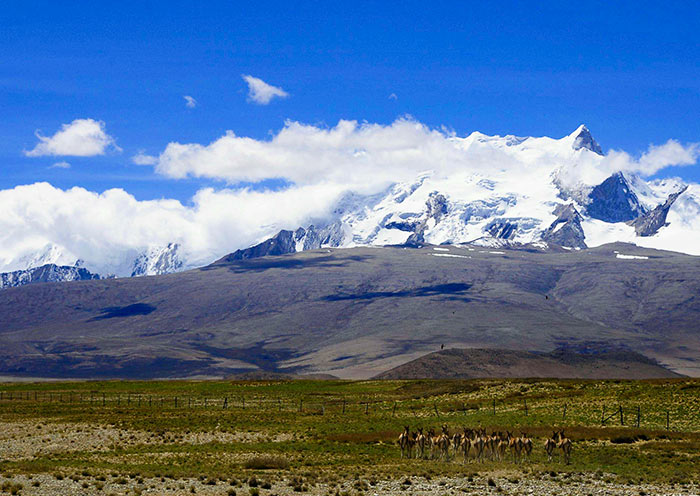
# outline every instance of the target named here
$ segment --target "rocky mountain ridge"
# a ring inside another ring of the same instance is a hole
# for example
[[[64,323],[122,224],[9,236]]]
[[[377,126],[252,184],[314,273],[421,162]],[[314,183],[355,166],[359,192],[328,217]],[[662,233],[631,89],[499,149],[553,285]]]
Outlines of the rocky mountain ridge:
[[[37,267],[5,273],[0,273],[0,289],[5,289],[30,284],[50,282],[58,282],[79,281],[100,279],[99,274],[94,274],[84,268],[76,266],[60,266],[53,264],[47,264]]]

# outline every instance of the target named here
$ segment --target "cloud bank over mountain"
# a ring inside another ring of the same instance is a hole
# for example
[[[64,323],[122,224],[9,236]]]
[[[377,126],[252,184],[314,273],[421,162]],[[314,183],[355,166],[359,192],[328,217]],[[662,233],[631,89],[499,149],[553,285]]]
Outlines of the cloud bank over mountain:
[[[139,201],[121,188],[97,193],[80,188],[60,189],[43,182],[0,191],[0,254],[0,271],[20,268],[21,260],[51,244],[61,246],[69,255],[84,259],[99,273],[128,273],[123,260],[132,259],[145,247],[179,243],[190,264],[204,264],[238,248],[249,246],[279,231],[324,221],[337,213],[338,203],[350,191],[363,195],[386,194],[390,186],[397,183],[411,184],[420,176],[430,176],[435,190],[465,202],[483,201],[487,205],[498,191],[498,202],[515,202],[502,212],[549,222],[561,189],[580,190],[599,183],[618,170],[642,178],[671,165],[693,165],[700,152],[697,144],[684,145],[674,140],[651,148],[638,158],[620,150],[599,154],[597,145],[583,125],[563,139],[489,136],[476,132],[462,138],[444,129],[433,129],[407,116],[387,125],[342,120],[330,128],[289,121],[267,141],[238,136],[230,132],[208,144],[170,142],[157,157],[140,153],[131,159],[172,180],[190,177],[220,180],[225,186],[220,189],[204,188],[197,192],[188,205],[169,199]],[[85,119],[66,125],[52,137],[40,137],[40,143],[28,155],[97,155],[116,145],[101,122]],[[640,194],[645,194],[651,208],[676,186],[658,186],[651,190],[640,178]],[[668,218],[687,224],[696,208],[693,203],[681,199]],[[286,186],[279,190],[239,187],[238,182],[254,183],[269,179],[283,179]],[[404,207],[420,211],[425,207],[425,199]],[[677,212],[684,208],[688,211],[679,220]],[[628,236],[628,228],[617,234]],[[700,226],[687,226],[700,232]],[[599,237],[611,235],[602,230]]]
[[[622,151],[611,151],[605,156],[591,155],[563,156],[551,147],[557,141],[550,138],[535,138],[538,148],[516,155],[506,147],[493,147],[483,141],[486,136],[478,132],[462,138],[444,130],[432,129],[410,118],[402,118],[389,125],[374,124],[343,120],[330,129],[287,120],[283,129],[267,141],[237,136],[231,131],[207,145],[171,142],[154,161],[156,172],[171,178],[202,177],[222,180],[232,183],[243,181],[254,182],[272,178],[283,178],[296,184],[342,183],[355,188],[379,188],[394,181],[408,180],[426,169],[444,175],[467,171],[486,173],[497,170],[520,173],[539,164],[544,167],[562,167],[562,175],[572,182],[602,179],[616,171],[636,173],[647,176],[671,165],[690,165],[696,162],[700,152],[697,144],[683,145],[673,140],[659,146],[650,146],[648,151],[637,159]]]
[[[139,201],[122,189],[111,189],[99,194],[78,187],[63,190],[43,182],[0,191],[0,211],[5,213],[0,219],[0,267],[5,271],[22,268],[22,257],[44,249],[49,244],[59,245],[67,251],[65,264],[80,258],[86,260],[91,268],[103,274],[116,272],[122,275],[130,271],[130,266],[120,266],[134,259],[144,247],[164,245],[171,242],[183,245],[187,259],[196,265],[210,263],[216,256],[257,241],[272,230],[309,221],[313,215],[324,215],[340,192],[339,188],[297,187],[279,191],[256,191],[249,189],[202,189],[193,197],[191,206],[186,206],[176,200]]]

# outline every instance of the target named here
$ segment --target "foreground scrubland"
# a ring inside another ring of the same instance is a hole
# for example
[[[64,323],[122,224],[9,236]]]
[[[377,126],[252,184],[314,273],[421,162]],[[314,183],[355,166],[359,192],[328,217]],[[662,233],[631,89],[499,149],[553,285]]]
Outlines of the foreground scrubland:
[[[206,381],[29,383],[0,385],[0,492],[19,494],[233,494],[249,496],[299,493],[344,495],[381,494],[693,494],[700,491],[700,380],[678,379],[650,381],[475,380],[471,381],[338,381],[212,382]],[[445,423],[452,432],[466,427],[527,433],[535,441],[532,457],[516,464],[511,459],[478,461],[453,457],[449,460],[401,459],[396,439],[404,426],[439,429]],[[549,462],[541,445],[554,428],[563,429],[574,444],[571,463],[566,465],[558,454]]]

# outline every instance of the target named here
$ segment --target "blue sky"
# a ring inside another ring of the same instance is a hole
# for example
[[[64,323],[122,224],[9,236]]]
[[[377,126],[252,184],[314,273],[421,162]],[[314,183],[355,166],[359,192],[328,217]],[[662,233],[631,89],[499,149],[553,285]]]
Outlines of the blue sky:
[[[461,136],[472,132],[561,137],[585,122],[605,149],[614,148],[637,154],[672,137],[683,143],[700,142],[700,4],[693,2],[475,2],[360,2],[265,2],[119,2],[18,2],[4,2],[0,25],[0,190],[44,180],[62,189],[78,185],[97,192],[120,186],[138,199],[175,198],[185,202],[201,187],[225,185],[210,179],[173,179],[156,175],[151,167],[132,164],[131,157],[141,151],[157,156],[171,142],[209,144],[227,131],[261,140],[280,130],[287,119],[310,124],[335,126],[340,118],[388,124],[406,113],[431,127],[447,126]],[[95,157],[26,157],[23,152],[36,146],[35,130],[51,136],[64,124],[87,118],[102,121],[120,149]],[[251,104],[242,74],[251,74],[290,93],[265,105]],[[700,182],[698,165],[661,171]],[[195,109],[186,107],[183,95],[190,95],[198,101]],[[69,169],[48,167],[63,160],[72,164]]]

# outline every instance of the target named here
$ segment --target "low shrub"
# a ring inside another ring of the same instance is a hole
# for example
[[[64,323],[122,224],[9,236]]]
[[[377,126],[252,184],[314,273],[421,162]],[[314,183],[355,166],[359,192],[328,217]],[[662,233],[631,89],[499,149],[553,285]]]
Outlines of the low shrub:
[[[262,470],[269,469],[289,469],[289,461],[285,458],[281,456],[269,455],[258,455],[249,459],[244,463],[244,467],[248,469],[258,469]]]

